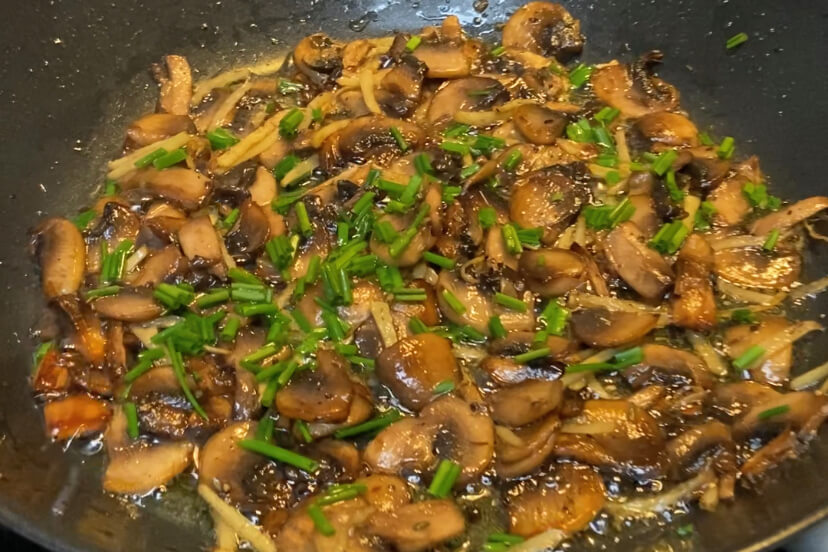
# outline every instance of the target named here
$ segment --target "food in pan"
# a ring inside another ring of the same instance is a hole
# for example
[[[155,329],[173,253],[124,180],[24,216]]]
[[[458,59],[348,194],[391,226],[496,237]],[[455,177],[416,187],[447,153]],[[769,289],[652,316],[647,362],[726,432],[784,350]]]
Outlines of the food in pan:
[[[575,60],[585,43],[577,20],[558,4],[531,1],[514,12],[495,45],[465,35],[455,16],[420,32],[344,42],[322,34],[307,36],[283,62],[238,69],[196,83],[186,58],[170,54],[156,69],[161,95],[156,110],[135,120],[93,206],[73,218],[44,219],[31,234],[49,314],[39,326],[33,383],[50,437],[63,441],[103,437],[106,454],[104,490],[139,497],[192,475],[214,515],[217,547],[230,550],[243,541],[257,550],[535,550],[596,530],[600,520],[634,520],[694,504],[711,511],[803,451],[828,414],[827,366],[801,361],[799,353],[822,325],[790,316],[790,307],[828,286],[826,279],[802,284],[803,252],[821,237],[807,220],[828,207],[825,196],[788,203],[771,194],[757,158],[743,156],[730,136],[714,140],[682,110],[677,89],[652,73],[661,55],[652,51],[633,61],[586,65]]]

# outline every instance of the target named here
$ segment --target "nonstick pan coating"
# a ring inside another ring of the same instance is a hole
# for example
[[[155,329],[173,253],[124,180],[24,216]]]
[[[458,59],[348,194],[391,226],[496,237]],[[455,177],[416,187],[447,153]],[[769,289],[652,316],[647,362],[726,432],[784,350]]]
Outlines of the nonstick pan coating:
[[[39,286],[26,252],[26,231],[42,214],[73,214],[87,202],[91,190],[103,181],[104,162],[118,154],[126,124],[152,107],[158,93],[147,69],[165,53],[186,54],[193,67],[208,73],[282,51],[306,34],[321,30],[341,38],[383,34],[394,29],[415,29],[455,13],[470,32],[486,36],[522,2],[489,0],[487,9],[476,11],[471,0],[328,0],[204,1],[36,0],[4,8],[0,24],[0,179],[2,183],[0,261],[3,316],[0,321],[0,522],[55,550],[198,550],[209,544],[209,522],[180,489],[172,490],[163,502],[148,498],[148,513],[99,492],[102,455],[86,456],[75,449],[64,455],[59,445],[47,443],[28,386],[31,345],[29,330],[42,308]],[[616,57],[627,60],[651,48],[664,50],[666,62],[660,73],[682,91],[683,103],[698,123],[735,137],[739,154],[757,154],[778,195],[794,199],[825,192],[828,101],[825,61],[828,5],[824,0],[741,0],[719,1],[641,0],[592,2],[577,0],[563,3],[581,21],[587,41],[584,58],[592,62]],[[695,515],[694,551],[755,551],[769,547],[828,514],[828,442],[822,440],[799,462],[788,464],[779,478],[755,493],[741,491],[735,503],[722,505],[717,513]],[[823,247],[810,252],[808,280],[828,272],[828,251]],[[811,366],[828,358],[825,339],[817,339],[802,362]],[[725,39],[739,31],[748,32],[751,40],[733,52],[724,50]],[[615,550],[652,550],[652,530],[647,537],[615,546]],[[828,300],[813,302],[813,312],[828,312]]]

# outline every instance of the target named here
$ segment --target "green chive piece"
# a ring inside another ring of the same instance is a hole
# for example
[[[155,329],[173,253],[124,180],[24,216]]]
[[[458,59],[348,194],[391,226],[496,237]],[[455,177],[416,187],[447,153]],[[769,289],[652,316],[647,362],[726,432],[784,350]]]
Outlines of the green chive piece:
[[[542,347],[544,348],[534,349],[529,351],[515,356],[514,361],[519,364],[523,364],[542,358],[546,357],[551,353],[551,349],[547,347]]]
[[[523,248],[515,227],[511,224],[506,224],[501,229],[502,234],[507,250],[513,254],[518,254],[522,252]]]
[[[221,222],[220,220],[219,227],[222,229],[228,229],[232,228],[240,216],[240,208],[233,208],[228,214]]]
[[[299,225],[300,232],[307,237],[312,233],[312,228],[307,209],[304,203],[300,201],[294,205],[294,209]]]
[[[137,439],[139,435],[139,424],[136,405],[132,402],[127,402],[123,404],[123,411],[125,415],[127,423],[127,433],[132,440]]]
[[[503,45],[499,45],[490,51],[490,55],[493,57],[498,57],[502,55],[505,51],[505,47]]]
[[[503,543],[507,544],[512,545],[518,544],[524,542],[524,537],[518,535],[507,533],[499,532],[495,532],[490,534],[487,538],[487,542]]]
[[[672,254],[676,253],[683,243],[689,232],[688,228],[679,220],[675,220],[662,226],[650,241],[648,245],[657,251],[662,254]]]
[[[428,489],[429,494],[439,498],[444,498],[449,495],[458,477],[462,471],[460,465],[452,461],[443,459],[439,464],[434,477]]]
[[[294,320],[299,328],[305,333],[310,332],[313,328],[309,320],[298,310],[294,309],[291,313],[291,315]]]
[[[494,301],[498,304],[512,310],[523,313],[527,311],[528,307],[526,303],[519,299],[497,291],[494,296]]]
[[[422,176],[429,174],[433,174],[434,170],[429,157],[426,153],[419,153],[414,159],[414,164],[418,174]]]
[[[356,215],[360,215],[367,211],[370,207],[372,205],[373,201],[376,196],[375,192],[368,191],[363,194],[353,205],[351,211]]]
[[[616,370],[617,368],[614,363],[602,362],[596,363],[587,363],[575,364],[567,366],[565,370],[567,374],[590,372],[595,372],[609,370]]]
[[[496,339],[501,339],[507,336],[507,332],[505,329],[499,316],[492,316],[489,321],[488,325],[491,335]]]
[[[694,219],[694,228],[697,230],[705,230],[711,227],[713,216],[716,214],[717,210],[715,206],[712,202],[706,200],[700,203],[699,209],[696,212]]]
[[[670,169],[678,157],[678,153],[674,150],[667,150],[659,155],[652,164],[651,168],[657,175],[662,176]]]
[[[487,229],[495,225],[497,221],[497,214],[494,208],[490,207],[482,207],[478,212],[478,220],[483,229]]]
[[[238,317],[233,316],[229,318],[220,332],[219,336],[223,341],[227,342],[231,342],[235,341],[236,336],[240,328],[241,321]]]
[[[313,108],[311,114],[312,112],[312,120],[317,123],[322,123],[324,119],[324,114],[321,108]]]
[[[318,498],[314,501],[316,505],[323,506],[352,499],[368,491],[366,485],[358,483],[351,483],[349,484],[338,484],[330,487]]]
[[[459,142],[442,142],[440,146],[444,151],[461,155],[468,155],[470,152],[470,146]]]
[[[417,49],[417,47],[421,44],[422,38],[417,35],[412,35],[406,43],[405,47],[407,51],[412,52]]]
[[[238,267],[234,267],[229,269],[227,274],[230,279],[236,282],[264,287],[264,283],[257,277],[245,269]]]
[[[463,168],[460,172],[460,177],[464,180],[474,175],[480,170],[481,166],[477,163],[472,164],[467,166]]]
[[[217,128],[205,134],[211,146],[211,150],[222,150],[231,147],[241,140],[231,132],[223,128]]]
[[[306,88],[303,84],[295,82],[282,78],[279,80],[278,87],[279,93],[282,95],[287,95],[297,93],[302,91]]]
[[[460,300],[448,289],[444,289],[441,294],[443,298],[450,307],[453,310],[459,315],[466,313],[466,308]]]
[[[327,519],[320,507],[316,504],[311,504],[307,509],[307,513],[312,520],[317,531],[321,534],[327,537],[333,536],[336,532],[334,528]]]
[[[209,419],[207,414],[198,402],[190,389],[186,380],[186,376],[182,358],[180,353],[176,350],[172,339],[167,339],[166,344],[167,356],[171,362],[174,373],[183,392],[195,411],[204,419]]]
[[[196,304],[199,308],[204,309],[226,302],[230,299],[230,290],[226,288],[221,288],[219,289],[215,289],[202,295],[196,299]]]
[[[118,293],[121,289],[121,287],[116,285],[111,285],[86,291],[84,297],[89,300],[101,297],[114,295]]]
[[[676,528],[676,533],[679,537],[683,538],[687,538],[693,535],[694,531],[694,526],[691,522],[687,524],[683,525]]]
[[[507,145],[504,139],[492,136],[482,134],[477,136],[472,146],[472,148],[479,151],[490,157],[494,150],[503,148]]]
[[[157,158],[152,161],[153,166],[158,170],[162,170],[176,165],[187,158],[187,150],[183,147],[167,153]]]
[[[745,32],[740,32],[732,36],[727,40],[725,45],[727,50],[730,50],[748,41],[749,37]]]
[[[301,436],[302,440],[306,443],[310,443],[313,441],[313,437],[310,432],[309,428],[306,422],[302,420],[295,420],[294,425],[295,431]]]
[[[275,421],[268,410],[259,421],[256,431],[255,438],[260,441],[271,442],[275,428]]]
[[[457,138],[468,134],[470,130],[470,126],[466,124],[460,123],[453,123],[442,132],[443,136],[447,138]]]
[[[766,251],[773,251],[776,245],[780,235],[780,231],[777,229],[773,229],[768,235],[766,240],[763,245],[763,249]]]
[[[757,416],[761,420],[765,420],[786,413],[790,410],[790,406],[783,404],[760,412]]]
[[[446,257],[429,251],[423,253],[423,258],[425,261],[449,270],[454,269],[456,265],[456,261],[452,259]]]
[[[438,395],[449,393],[455,389],[455,383],[450,380],[440,381],[433,389],[433,394]]]
[[[744,195],[755,209],[762,209],[777,210],[781,205],[781,200],[777,197],[771,195],[767,193],[766,184],[760,183],[748,182],[744,184],[742,191]]]
[[[571,71],[569,76],[569,80],[572,87],[577,89],[584,85],[590,77],[594,68],[580,63],[576,68]]]
[[[616,108],[605,106],[594,115],[595,120],[605,124],[609,124],[620,114],[620,110]]]
[[[162,157],[168,153],[164,148],[158,148],[137,160],[133,165],[137,168],[145,168],[152,164],[155,160]]]
[[[420,231],[420,227],[425,219],[429,211],[429,204],[423,203],[418,212],[411,225],[404,231],[400,235],[389,247],[389,252],[392,257],[398,257],[408,246],[416,234]]]
[[[277,182],[281,182],[285,175],[286,175],[297,165],[301,162],[301,159],[297,156],[293,154],[289,154],[278,162],[275,166],[273,170],[274,177],[276,178]]]
[[[405,139],[400,130],[395,126],[390,127],[390,131],[398,146],[401,151],[403,152],[407,151],[408,147],[409,147]]]
[[[382,429],[403,418],[399,411],[395,409],[391,409],[381,415],[360,424],[345,428],[340,429],[334,432],[334,437],[338,439],[342,439]]]
[[[735,141],[733,137],[728,136],[724,138],[718,147],[716,151],[717,155],[720,159],[730,159],[735,151]]]
[[[241,448],[267,457],[273,460],[294,466],[308,473],[314,473],[319,467],[319,463],[312,459],[289,450],[264,442],[253,439],[244,439],[237,442],[237,445]]]
[[[286,139],[292,139],[297,135],[299,126],[304,118],[304,114],[302,110],[298,108],[294,108],[279,121],[279,132],[282,137]]]
[[[519,165],[522,160],[522,155],[521,151],[517,149],[513,149],[507,156],[502,165],[504,169],[511,172],[515,170]]]
[[[644,358],[642,347],[633,347],[635,348],[628,349],[615,354],[613,358],[613,363],[618,370],[642,363]]]
[[[544,328],[547,333],[559,336],[564,332],[569,315],[569,311],[563,307],[555,300],[550,300],[539,315],[540,320],[544,326]]]
[[[746,309],[735,309],[731,314],[730,318],[733,322],[741,324],[753,324],[757,323],[757,319],[753,311]]]
[[[72,219],[72,221],[78,229],[82,231],[86,229],[93,220],[97,217],[97,213],[94,209],[90,209],[82,212]]]
[[[758,345],[753,345],[740,355],[739,357],[732,361],[733,366],[741,370],[750,366],[762,357],[766,352],[764,348]]]
[[[117,181],[111,179],[107,179],[105,183],[104,193],[102,194],[106,197],[116,196],[119,192],[119,186]]]
[[[441,197],[442,201],[448,204],[453,203],[458,196],[462,193],[462,187],[458,186],[443,186]]]

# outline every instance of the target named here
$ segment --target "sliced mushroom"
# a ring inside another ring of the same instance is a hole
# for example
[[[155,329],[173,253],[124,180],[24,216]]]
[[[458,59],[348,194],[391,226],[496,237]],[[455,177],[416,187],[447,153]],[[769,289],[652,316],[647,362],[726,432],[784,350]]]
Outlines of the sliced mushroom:
[[[745,439],[761,431],[767,431],[773,428],[788,427],[804,437],[815,432],[822,424],[828,415],[828,397],[807,391],[780,394],[751,408],[733,427],[734,436],[738,439]],[[766,413],[778,408],[779,412],[770,417]]]
[[[177,115],[169,113],[154,113],[145,115],[133,122],[127,130],[127,136],[130,141],[139,147],[151,144],[185,131],[193,131],[194,127],[190,118],[185,115]]]
[[[605,489],[601,478],[592,468],[570,464],[558,464],[548,476],[536,478],[521,482],[508,493],[509,532],[528,537],[553,529],[572,533],[585,529],[605,504]]]
[[[671,301],[672,320],[675,325],[686,328],[697,330],[707,330],[716,325],[716,306],[714,293],[710,278],[713,267],[713,251],[704,238],[697,234],[692,234],[687,239],[679,252],[678,258],[675,266],[676,280]]]
[[[400,60],[383,78],[380,83],[381,90],[377,98],[378,102],[383,106],[386,112],[396,117],[405,117],[413,110],[421,95],[423,80],[427,70],[426,66],[415,57],[410,55],[405,55]]]
[[[561,231],[567,227],[590,197],[588,187],[568,177],[558,167],[550,167],[524,174],[515,182],[510,201],[509,210],[511,220],[525,228],[540,228],[544,230],[543,239],[544,243],[554,243]]]
[[[92,306],[97,313],[105,318],[127,322],[144,322],[158,317],[164,311],[155,301],[151,294],[143,290],[131,289],[133,290],[123,290],[117,294],[99,298],[92,302]]]
[[[43,222],[34,230],[33,241],[41,270],[42,289],[47,298],[51,299],[64,295],[73,294],[77,292],[83,279],[86,262],[85,246],[83,237],[77,227],[67,219],[59,218],[52,218]]]
[[[272,172],[263,166],[260,166],[256,168],[255,179],[248,189],[252,202],[262,207],[268,208],[272,201],[277,195],[277,187],[275,178]]]
[[[75,333],[74,338],[76,347],[82,354],[86,360],[94,364],[100,364],[104,362],[106,353],[106,342],[101,323],[88,303],[80,300],[77,295],[63,295],[56,298],[57,304],[67,316]]]
[[[751,233],[755,235],[766,235],[774,229],[782,231],[802,221],[827,208],[828,208],[828,197],[820,196],[815,196],[797,202],[791,205],[786,206],[778,211],[767,215],[755,221],[751,226]]]
[[[626,116],[632,118],[638,118],[651,113],[675,108],[678,102],[678,92],[670,85],[650,75],[646,70],[646,63],[641,63],[629,69],[615,61],[597,67],[591,74],[591,82],[596,95],[602,101],[618,109]]]
[[[449,539],[459,536],[465,531],[465,519],[461,511],[452,501],[432,499],[403,506],[391,512],[377,512],[367,521],[366,532],[388,540],[401,552],[416,552],[430,549]]]
[[[582,50],[584,39],[580,32],[580,22],[572,16],[563,6],[554,3],[537,1],[524,4],[510,17],[503,29],[502,43],[507,49],[530,52],[556,58],[560,61],[566,61],[571,57],[578,54]]]
[[[632,384],[634,388],[640,388],[655,383],[685,385],[694,385],[706,388],[712,387],[713,381],[703,360],[692,353],[660,344],[647,344],[642,347],[643,357],[642,366],[638,368],[632,368],[625,371],[624,375]]]
[[[403,153],[390,129],[397,128],[410,149],[417,149],[423,141],[423,131],[417,126],[405,121],[381,116],[366,116],[354,119],[350,124],[326,138],[321,147],[320,156],[320,167],[329,172],[350,162],[361,164],[371,162],[384,165]]]
[[[686,116],[666,111],[645,114],[635,122],[635,129],[652,142],[668,147],[690,147],[698,145],[698,129]]]
[[[569,119],[566,113],[555,111],[542,105],[528,104],[519,107],[512,112],[512,119],[517,128],[528,141],[540,145],[552,145],[563,133],[568,123]]]
[[[206,196],[209,188],[210,179],[193,170],[182,167],[173,167],[164,170],[148,169],[136,173],[133,181],[142,188],[154,195],[168,200],[179,205],[184,209],[193,210],[199,206]]]
[[[321,348],[317,353],[317,361],[318,367],[314,370],[306,369],[294,374],[287,386],[276,393],[276,407],[281,414],[290,418],[313,422],[341,422],[347,418],[353,398],[353,386],[348,374],[348,362],[335,352]]]
[[[733,452],[734,448],[730,427],[718,421],[712,421],[689,428],[665,444],[666,458],[674,478],[685,479],[701,468],[707,455],[721,449]]]
[[[58,440],[65,440],[83,436],[104,430],[112,414],[111,408],[107,402],[84,395],[73,395],[47,403],[44,408],[44,416],[47,434],[50,438]]]
[[[167,76],[159,74],[158,79],[160,83],[160,96],[159,103],[161,110],[174,115],[188,115],[192,95],[192,78],[190,66],[186,58],[178,55],[169,55],[164,58],[167,71]]]
[[[391,254],[390,244],[381,241],[377,232],[372,233],[370,243],[371,251],[385,264],[402,267],[408,267],[417,264],[422,257],[423,253],[431,248],[434,242],[434,237],[432,233],[430,224],[426,223],[421,225],[418,231],[405,248],[395,256]],[[386,215],[380,220],[387,221],[398,232],[403,232],[412,225],[418,213],[412,209],[409,213],[402,215]]]
[[[658,252],[648,246],[645,237],[633,223],[627,222],[621,224],[608,234],[604,246],[608,258],[613,268],[626,283],[646,299],[655,300],[662,298],[673,279],[673,272],[670,266]]]
[[[496,471],[499,476],[505,478],[513,478],[522,476],[533,472],[546,462],[554,448],[558,432],[561,426],[560,421],[556,415],[551,415],[540,421],[514,430],[500,426],[496,427]]]
[[[715,209],[714,222],[721,226],[730,226],[739,224],[751,211],[751,206],[743,192],[744,185],[748,180],[739,174],[723,180],[708,196],[707,200],[712,204]]]
[[[183,258],[177,245],[170,245],[150,255],[144,260],[139,269],[126,275],[126,280],[129,284],[137,287],[149,285],[150,286],[155,286],[171,275],[177,272],[182,268]]]
[[[212,436],[201,449],[199,453],[198,471],[200,481],[208,485],[219,493],[224,494],[233,502],[240,503],[248,498],[244,479],[257,464],[262,463],[262,457],[238,447],[237,442],[243,439],[253,438],[257,425],[253,422],[237,422],[226,427]]]
[[[558,408],[563,397],[563,386],[561,381],[536,380],[523,382],[494,390],[488,395],[486,400],[491,409],[492,417],[496,423],[514,427],[525,425],[544,417]]]
[[[505,329],[510,330],[534,330],[534,313],[530,308],[524,313],[510,310],[494,305],[493,301],[476,286],[464,282],[448,271],[442,271],[438,280],[437,290],[440,309],[445,318],[457,324],[470,326],[483,333],[489,333],[488,322],[495,313],[500,316]],[[462,305],[464,310],[460,313],[446,301],[444,291],[451,293]]]
[[[768,289],[786,289],[798,279],[802,268],[802,256],[793,249],[778,247],[769,252],[760,247],[752,246],[747,246],[719,250],[714,253],[714,269],[717,276],[731,283],[742,287]]]
[[[373,475],[361,478],[356,482],[365,485],[366,489],[362,496],[370,505],[380,512],[391,512],[409,503],[411,498],[406,482],[399,477],[384,475]]]
[[[223,263],[222,246],[218,235],[208,216],[200,216],[191,219],[179,230],[178,238],[183,252],[192,263],[200,264],[208,267],[216,275],[223,276],[225,272],[225,267]]]
[[[525,251],[521,256],[519,262],[520,273],[526,277],[527,284],[530,289],[544,297],[551,297],[564,295],[585,282],[587,277],[585,264],[581,256],[571,251],[558,248],[551,248]]]
[[[425,65],[428,78],[443,78],[452,79],[469,76],[470,72],[472,59],[467,54],[463,44],[445,40],[425,40],[413,51],[413,56]]]
[[[433,124],[443,123],[452,120],[458,111],[465,111],[487,109],[508,99],[508,93],[502,84],[495,79],[484,77],[470,77],[451,81],[442,85],[435,94],[430,103],[427,117],[429,122]]]
[[[399,340],[392,346],[383,350],[377,359],[376,373],[380,381],[391,389],[397,399],[405,406],[413,410],[419,410],[434,397],[434,389],[439,383],[447,381],[457,384],[460,380],[460,372],[451,348],[451,342],[447,339],[431,333],[425,333]]]
[[[772,341],[774,337],[785,332],[792,324],[783,317],[770,316],[762,318],[758,325],[740,325],[732,326],[725,331],[725,343],[729,357],[735,360],[753,346],[763,346]],[[786,346],[763,361],[759,366],[751,367],[751,376],[756,382],[774,385],[782,385],[786,383],[789,377],[792,363],[792,346]]]
[[[659,317],[655,314],[612,311],[601,308],[590,308],[577,311],[572,314],[571,323],[574,334],[579,340],[592,346],[603,347],[615,347],[633,344],[639,341],[655,327]]]
[[[718,146],[698,146],[685,150],[691,155],[691,159],[681,170],[681,172],[691,177],[691,187],[697,187],[702,190],[709,190],[717,185],[726,177],[731,165],[731,161],[726,159],[720,159],[717,152]]]
[[[225,237],[228,251],[235,258],[245,260],[263,248],[270,236],[270,221],[263,208],[251,200],[247,200],[241,205],[238,224],[234,230]]]
[[[335,78],[342,67],[342,46],[323,33],[317,33],[303,38],[294,49],[293,58],[296,68],[317,85],[324,85],[330,78]]]

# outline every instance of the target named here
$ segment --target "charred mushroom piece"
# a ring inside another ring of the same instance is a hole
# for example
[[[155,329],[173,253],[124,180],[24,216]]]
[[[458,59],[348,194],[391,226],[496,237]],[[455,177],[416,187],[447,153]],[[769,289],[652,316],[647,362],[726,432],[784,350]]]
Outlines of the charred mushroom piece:
[[[225,237],[229,253],[235,257],[245,260],[263,247],[270,236],[270,221],[262,207],[250,200],[246,200],[241,206],[239,220],[237,227]]]
[[[544,229],[543,242],[549,244],[554,243],[560,233],[572,220],[589,199],[588,187],[568,177],[556,167],[550,167],[528,173],[522,176],[515,182],[509,205],[510,219],[524,228],[540,228]]]
[[[382,90],[386,94],[381,94],[378,100],[391,115],[398,117],[404,117],[414,108],[421,95],[423,81],[426,71],[426,66],[413,56],[407,55],[401,58],[400,62],[385,75],[380,83]]]
[[[495,467],[499,476],[505,478],[513,478],[522,476],[533,472],[545,463],[554,449],[558,431],[561,425],[557,416],[552,415],[542,420],[515,430],[511,430],[500,426],[496,427],[496,462]]]
[[[169,276],[179,271],[185,262],[177,245],[170,245],[148,256],[143,262],[138,270],[127,275],[126,280],[131,285],[138,287],[147,285],[154,286],[163,281]]]
[[[325,85],[331,78],[335,78],[342,68],[342,46],[323,33],[318,33],[306,37],[299,42],[293,51],[293,59],[297,69],[310,79],[315,85]]]
[[[148,169],[138,172],[134,178],[134,182],[153,195],[166,199],[188,210],[193,210],[197,208],[207,195],[210,180],[206,177],[191,169],[180,167],[173,167],[164,170]]]
[[[582,50],[584,39],[580,32],[580,22],[572,17],[568,11],[558,4],[538,1],[528,3],[520,7],[509,19],[503,29],[502,44],[508,49],[530,52],[556,58],[563,63]]]
[[[391,129],[396,127],[410,148],[417,149],[423,141],[423,132],[419,127],[405,121],[378,116],[367,116],[355,119],[344,128],[325,139],[321,147],[320,156],[320,167],[329,172],[350,162],[361,164],[372,162],[384,165],[403,153]]]
[[[68,318],[74,331],[75,346],[87,361],[94,364],[100,364],[105,360],[106,350],[106,341],[100,321],[88,303],[79,299],[78,295],[63,295],[56,298],[55,301]]]
[[[512,114],[512,119],[518,129],[528,141],[540,145],[552,145],[562,135],[568,123],[569,119],[565,113],[559,112],[537,104],[519,106]]]
[[[643,297],[650,300],[656,300],[662,298],[673,279],[673,273],[671,268],[659,253],[647,245],[646,239],[637,227],[629,221],[621,224],[608,234],[604,245],[607,256],[613,268],[625,282]]]
[[[578,339],[591,346],[604,347],[616,347],[636,343],[649,333],[656,325],[658,318],[656,314],[612,311],[602,308],[590,308],[577,311],[572,314],[571,321],[573,332]]]
[[[347,418],[353,398],[353,385],[348,375],[348,363],[335,352],[321,348],[317,353],[318,368],[314,370],[306,369],[294,374],[287,386],[276,393],[276,407],[281,414],[291,418],[312,422],[322,421],[327,422],[341,422]]]
[[[742,191],[747,179],[740,175],[735,175],[721,182],[708,196],[708,200],[715,208],[714,222],[721,226],[731,226],[739,224],[751,211],[751,206]]]
[[[467,54],[463,44],[445,40],[428,41],[422,42],[413,53],[414,57],[424,64],[427,69],[426,77],[431,78],[443,78],[452,79],[469,76],[472,60]]]
[[[530,479],[520,483],[510,491],[508,500],[509,524],[510,532],[525,537],[529,537],[553,529],[569,532],[576,532],[585,529],[605,504],[605,489],[601,478],[592,468],[571,464],[557,464],[549,476]]]
[[[58,440],[65,440],[83,436],[104,430],[112,414],[111,409],[106,401],[92,398],[86,395],[73,395],[68,397],[49,402],[44,406],[44,416],[47,434],[50,438]]]
[[[448,339],[429,333],[425,333],[403,339],[383,351],[377,359],[376,373],[380,381],[391,389],[395,396],[405,407],[418,411],[434,397],[434,389],[439,383],[447,381],[457,384],[460,380],[460,373]]]
[[[448,82],[438,89],[431,102],[428,111],[428,121],[435,124],[451,121],[458,111],[480,110],[489,108],[508,99],[508,93],[502,84],[495,79],[484,77],[470,77]]]
[[[42,223],[34,230],[33,242],[41,270],[42,289],[47,298],[52,299],[63,295],[74,294],[79,288],[83,278],[86,264],[86,251],[83,237],[77,227],[67,219],[59,218],[51,218]]]
[[[488,395],[487,402],[491,409],[493,419],[496,423],[514,427],[525,425],[544,417],[558,408],[563,396],[563,386],[561,381],[533,380],[497,389]]]
[[[665,385],[674,384],[682,386],[693,385],[705,388],[711,388],[713,381],[702,359],[692,353],[660,344],[647,344],[642,347],[643,357],[642,366],[628,369],[624,374],[628,381],[637,389],[655,383],[661,383]]]
[[[758,325],[740,325],[732,326],[725,331],[725,343],[729,357],[735,359],[742,355],[751,347],[756,345],[761,347],[771,342],[773,338],[787,331],[793,325],[783,317],[775,316],[768,316],[760,320]],[[756,382],[777,385],[785,384],[789,378],[792,361],[792,346],[789,345],[769,356],[758,365],[750,368],[751,376]]]
[[[786,289],[799,278],[802,266],[802,256],[793,249],[778,247],[769,252],[764,250],[760,247],[747,246],[719,250],[714,253],[714,269],[717,276],[731,283],[742,287],[768,289]]]
[[[182,132],[191,132],[195,130],[194,126],[190,118],[185,115],[179,115],[168,113],[154,113],[145,115],[133,122],[127,130],[127,137],[134,144],[139,147],[154,143]]]
[[[163,311],[148,291],[133,289],[131,290],[123,290],[117,294],[99,298],[92,302],[92,306],[97,313],[105,318],[127,322],[143,322],[159,317]]]
[[[828,208],[828,197],[820,196],[817,196],[805,199],[784,207],[778,211],[767,215],[755,221],[750,228],[752,234],[757,235],[764,235],[775,229],[782,231],[804,220],[825,209]]]
[[[174,115],[188,116],[192,94],[192,76],[189,64],[185,57],[177,55],[169,55],[164,58],[167,71],[166,76],[159,70],[156,75],[160,85],[160,96],[159,103],[161,110]]]
[[[392,512],[378,512],[369,518],[366,528],[366,532],[389,540],[401,552],[417,552],[427,550],[447,540],[463,534],[465,527],[465,519],[459,508],[450,500],[436,500],[432,499],[406,505],[398,508]]]
[[[636,130],[653,143],[668,147],[689,147],[698,145],[698,129],[686,116],[666,111],[661,112],[649,113],[637,120],[634,126]]]
[[[221,276],[225,274],[225,267],[223,263],[222,245],[218,235],[208,216],[201,216],[189,220],[180,230],[178,236],[183,252],[192,263],[208,267],[215,274]]]
[[[678,93],[676,89],[663,81],[652,76],[646,69],[647,63],[639,63],[630,69],[615,61],[598,67],[591,73],[591,82],[596,95],[602,101],[618,109],[626,116],[632,118],[638,118],[651,113],[675,108],[678,103]]]
[[[255,435],[256,424],[252,422],[239,422],[230,425],[213,435],[205,444],[199,453],[198,471],[200,480],[218,492],[226,495],[232,502],[241,503],[247,499],[247,494],[243,480],[256,465],[262,462],[262,458],[237,446],[239,440],[251,438]]]
[[[519,260],[519,267],[521,274],[525,275],[527,283],[530,289],[544,297],[561,296],[584,283],[587,277],[585,264],[581,256],[568,250],[557,248],[524,251]]]
[[[678,436],[667,442],[665,447],[667,462],[674,478],[685,479],[703,467],[705,457],[712,453],[723,449],[733,453],[734,447],[730,427],[718,421],[711,421],[698,426],[691,427]]]
[[[448,271],[442,271],[438,280],[437,290],[440,309],[445,318],[457,324],[464,325],[469,325],[481,332],[489,333],[488,321],[497,310],[505,329],[510,330],[530,330],[534,328],[534,313],[529,309],[524,313],[503,309],[498,310],[491,299],[477,286],[467,283]],[[462,312],[456,311],[456,305],[450,304],[446,298],[447,294],[453,295],[462,306]]]
[[[671,302],[673,323],[679,326],[696,330],[706,330],[712,328],[716,323],[716,305],[713,289],[710,278],[713,267],[713,251],[702,236],[693,233],[681,248],[675,267],[676,273],[676,281]]]
[[[809,391],[802,391],[780,394],[751,408],[734,426],[733,431],[735,437],[741,440],[756,434],[761,431],[770,431],[774,429],[789,428],[798,433],[802,437],[806,437],[815,432],[822,424],[828,415],[828,397],[822,396]],[[767,415],[768,411],[779,411],[772,416]]]

